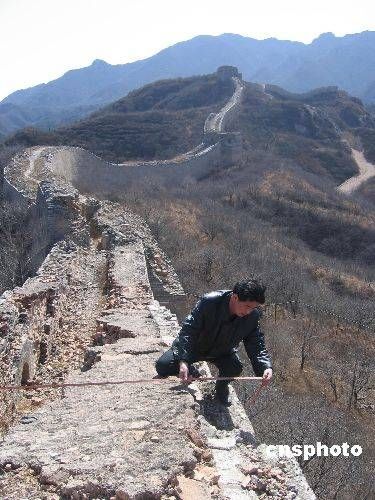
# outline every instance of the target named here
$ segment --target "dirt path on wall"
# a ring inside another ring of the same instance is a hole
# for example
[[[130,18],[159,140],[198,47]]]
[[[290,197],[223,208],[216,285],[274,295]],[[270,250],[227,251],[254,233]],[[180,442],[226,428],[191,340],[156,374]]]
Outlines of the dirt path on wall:
[[[211,114],[207,119],[204,127],[206,131],[215,132],[219,133],[224,131],[224,120],[228,112],[236,105],[237,105],[241,97],[244,88],[244,84],[236,77],[236,88],[234,93],[231,98],[221,110],[216,114]]]
[[[41,147],[36,149],[30,154],[29,161],[29,165],[27,169],[25,171],[25,177],[30,178],[34,170],[34,166],[35,162],[40,156],[45,147]]]
[[[375,165],[367,161],[362,151],[357,150],[352,148],[352,156],[355,161],[357,165],[359,170],[359,174],[348,179],[337,188],[340,191],[347,194],[351,194],[361,186],[365,182],[371,178],[375,176]]]

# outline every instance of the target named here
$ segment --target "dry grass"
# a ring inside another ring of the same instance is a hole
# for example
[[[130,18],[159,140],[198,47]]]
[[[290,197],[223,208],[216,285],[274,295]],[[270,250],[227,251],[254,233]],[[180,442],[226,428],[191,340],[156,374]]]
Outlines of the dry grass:
[[[321,267],[314,267],[310,269],[311,276],[316,280],[319,281],[332,288],[338,293],[350,295],[365,299],[370,299],[375,297],[375,284],[364,281],[353,275],[345,274],[338,274],[327,268]]]

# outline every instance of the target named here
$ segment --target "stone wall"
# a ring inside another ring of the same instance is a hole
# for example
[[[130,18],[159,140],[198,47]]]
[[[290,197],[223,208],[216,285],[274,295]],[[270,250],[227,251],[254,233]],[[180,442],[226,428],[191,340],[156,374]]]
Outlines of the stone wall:
[[[220,143],[207,147],[189,157],[168,161],[140,162],[133,164],[111,164],[80,148],[63,147],[51,150],[49,164],[52,175],[60,177],[69,182],[82,193],[89,193],[102,197],[111,196],[122,193],[125,186],[129,187],[133,183],[139,183],[143,179],[155,176],[162,179],[168,179],[200,176],[220,163]]]
[[[41,377],[45,383],[58,372],[57,368],[45,373],[44,366],[50,366],[50,354],[64,357],[65,333],[69,323],[77,331],[86,318],[77,316],[78,310],[75,301],[81,301],[87,294],[87,272],[91,277],[90,286],[99,299],[102,293],[100,288],[111,287],[109,269],[111,261],[110,242],[117,238],[142,241],[142,250],[147,258],[147,267],[143,271],[149,276],[155,295],[166,303],[170,303],[173,310],[178,312],[184,302],[184,293],[170,262],[159,247],[147,226],[140,217],[126,210],[122,206],[81,196],[73,189],[69,190],[42,180],[36,194],[36,200],[28,207],[34,215],[32,223],[35,230],[37,220],[44,221],[43,240],[48,246],[47,256],[34,277],[28,279],[23,286],[4,293],[0,299],[0,383],[18,385],[30,378]],[[5,426],[13,419],[18,396],[14,399],[15,393],[0,393],[0,419]],[[35,237],[34,247],[41,245],[41,237],[39,233]],[[96,324],[91,321],[90,334],[94,335],[97,331]],[[86,330],[86,345],[92,341]],[[61,240],[50,250],[51,243],[57,239]],[[99,264],[99,268],[93,268],[92,263]]]
[[[18,156],[5,168],[3,192],[8,199],[22,202],[26,198],[33,201],[38,190],[37,203],[43,203],[43,194],[48,208],[48,216],[51,224],[47,223],[47,228],[59,225],[64,218],[58,217],[65,203],[72,203],[77,196],[72,187],[83,193],[89,193],[104,198],[121,194],[125,186],[129,187],[133,183],[140,183],[143,179],[155,176],[168,182],[181,182],[185,178],[199,178],[219,166],[224,166],[240,162],[242,157],[242,142],[240,134],[226,133],[225,129],[237,114],[240,108],[244,86],[237,69],[233,67],[223,67],[218,69],[218,78],[234,81],[234,94],[217,114],[210,114],[205,123],[203,142],[190,151],[169,160],[128,162],[120,164],[110,163],[83,149],[72,147],[34,147]],[[57,234],[50,237],[52,242],[56,241],[61,235]],[[50,190],[45,182],[49,182],[54,179]],[[47,191],[56,190],[56,186],[60,192],[54,193]],[[67,228],[61,228],[60,233],[64,232]]]
[[[223,81],[227,81],[231,78],[238,78],[242,80],[242,74],[238,71],[237,67],[225,65],[227,66],[222,66],[217,69],[218,78]]]
[[[177,276],[168,259],[160,249],[144,221],[121,205],[83,196],[82,191],[102,198],[121,192],[121,187],[151,175],[165,176],[165,182],[178,182],[191,176],[199,176],[223,161],[237,161],[241,140],[239,135],[216,132],[220,141],[202,145],[172,161],[113,165],[79,148],[35,148],[26,152],[5,170],[7,184],[2,188],[12,201],[21,193],[25,200],[30,220],[39,224],[43,231],[35,236],[35,244],[46,249],[54,245],[34,277],[28,279],[23,286],[3,294],[0,299],[0,384],[23,385],[29,381],[46,383],[63,379],[69,382],[106,381],[110,378],[150,379],[155,375],[154,362],[180,329],[177,316],[183,313],[185,297]],[[125,391],[118,384],[102,389],[86,388],[81,392],[39,389],[30,396],[24,391],[0,392],[0,404],[2,431],[14,420],[18,420],[5,436],[0,453],[0,465],[8,499],[49,497],[54,498],[160,498],[164,495],[208,499],[214,496],[237,499],[257,498],[275,487],[284,498],[315,499],[295,461],[277,459],[272,464],[256,447],[252,426],[236,396],[233,409],[219,408],[212,398],[212,383],[185,390],[178,385],[128,385]],[[260,465],[255,484],[250,471],[255,462]],[[222,78],[233,77],[232,70],[222,70]],[[227,108],[237,107],[237,99]],[[223,119],[216,122],[221,127]]]
[[[83,244],[88,243],[88,235],[83,216],[78,208],[79,202],[79,192],[70,184],[61,179],[52,177],[46,166],[49,148],[30,148],[20,155],[16,156],[4,170],[4,177],[1,187],[4,200],[24,210],[24,231],[30,233],[32,242],[28,255],[31,263],[31,268],[35,273],[55,243],[65,238],[71,238]],[[43,153],[42,165],[44,170],[36,175],[35,171],[30,168],[32,159],[36,151]]]
[[[235,88],[234,92],[231,98],[223,108],[216,114],[211,113],[206,120],[204,127],[204,133],[210,135],[223,133],[228,126],[238,114],[241,105],[243,94],[244,88],[244,84],[238,77],[233,77]]]
[[[231,165],[240,164],[242,157],[243,149],[242,138],[242,134],[239,132],[234,132],[230,133],[226,133],[221,142],[221,157],[226,164]]]
[[[71,309],[78,315],[80,306],[74,303],[79,297],[83,299],[85,295],[83,288],[88,284],[78,283],[78,277],[84,274],[84,263],[87,259],[87,251],[73,244],[62,241],[54,246],[35,277],[28,279],[23,286],[4,293],[0,299],[0,384],[20,385],[39,378],[46,382],[56,379],[59,374],[57,361],[65,355],[66,347],[69,343],[65,337],[69,330]],[[0,419],[2,428],[10,423],[15,415],[16,406],[23,394],[15,391],[0,393]],[[71,364],[74,359],[66,359],[65,371]],[[76,329],[83,318],[78,316],[75,321]]]
[[[76,330],[80,327],[80,319],[74,320],[74,314],[79,311],[72,301],[83,299],[87,285],[83,280],[77,283],[78,278],[92,259],[97,260],[92,245],[97,246],[106,254],[106,241],[116,234],[121,234],[134,239],[135,235],[143,241],[148,264],[148,272],[157,296],[174,304],[175,312],[184,300],[182,288],[169,261],[158,246],[150,231],[141,218],[119,206],[84,197],[71,187],[48,181],[40,181],[34,200],[25,197],[30,225],[35,231],[33,247],[30,251],[35,253],[40,261],[44,261],[34,277],[27,280],[23,286],[7,292],[0,298],[0,384],[17,384],[40,377],[46,382],[58,372],[57,368],[45,373],[44,366],[50,366],[50,355],[64,356],[64,336],[67,326],[66,319],[69,315],[67,308],[73,310],[73,317],[70,321]],[[7,425],[14,417],[18,397],[17,393],[2,393],[0,397],[0,411],[2,426]],[[89,268],[97,283],[102,271]],[[91,335],[97,330],[91,324]],[[103,269],[110,264],[101,262]],[[111,257],[106,255],[107,262]]]
[[[70,388],[48,394],[42,389],[30,400],[31,406],[18,412],[20,417],[5,436],[0,452],[2,484],[9,499],[50,497],[58,498],[161,498],[166,495],[184,498],[188,495],[204,500],[215,497],[236,500],[261,498],[264,492],[277,491],[282,498],[308,500],[315,498],[294,460],[275,457],[271,460],[256,445],[252,426],[235,394],[233,408],[220,407],[212,398],[212,383],[193,384],[188,390],[172,381],[167,384],[135,384],[98,387]],[[89,249],[65,241],[56,245],[35,277],[28,280],[24,286],[7,293],[2,297],[1,322],[6,355],[2,361],[3,383],[26,383],[28,377],[44,383],[62,378],[68,383],[93,383],[144,378],[150,381],[155,374],[154,362],[179,331],[179,322],[169,309],[154,299],[150,278],[150,268],[157,274],[168,274],[162,256],[155,252],[146,230],[114,203],[93,204],[85,200],[91,237]],[[2,405],[9,415],[26,398],[19,392],[7,393]],[[153,255],[153,262],[146,264],[147,247]],[[71,341],[72,351],[65,347]],[[100,267],[102,278],[97,279]],[[201,368],[210,374],[206,365]]]

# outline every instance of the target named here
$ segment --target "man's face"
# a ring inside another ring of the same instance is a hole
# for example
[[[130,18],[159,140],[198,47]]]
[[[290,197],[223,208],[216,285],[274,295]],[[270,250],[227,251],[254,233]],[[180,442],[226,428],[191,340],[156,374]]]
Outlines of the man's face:
[[[237,295],[233,293],[232,298],[232,308],[233,314],[237,315],[237,316],[241,317],[245,316],[249,314],[256,308],[261,305],[261,304],[255,301],[240,301]]]

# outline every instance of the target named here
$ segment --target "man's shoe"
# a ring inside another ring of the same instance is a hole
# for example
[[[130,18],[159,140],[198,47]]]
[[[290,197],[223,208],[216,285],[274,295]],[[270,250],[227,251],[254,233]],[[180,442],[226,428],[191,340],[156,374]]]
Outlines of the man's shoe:
[[[216,384],[216,399],[223,405],[228,407],[231,406],[232,402],[229,393],[229,385],[227,384],[220,383],[220,381],[219,380]]]

